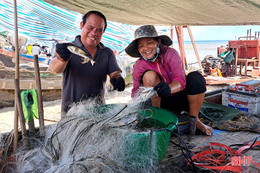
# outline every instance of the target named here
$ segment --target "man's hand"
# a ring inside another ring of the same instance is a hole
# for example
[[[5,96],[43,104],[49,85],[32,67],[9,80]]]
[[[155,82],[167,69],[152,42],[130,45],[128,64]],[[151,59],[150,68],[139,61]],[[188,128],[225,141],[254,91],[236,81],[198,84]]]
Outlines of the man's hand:
[[[168,84],[164,82],[162,82],[158,84],[154,87],[154,90],[158,93],[156,94],[160,97],[166,97],[171,95],[171,90]]]
[[[114,88],[114,90],[123,91],[124,91],[125,87],[125,83],[124,79],[120,76],[121,77],[114,78],[113,77],[110,81]]]
[[[63,43],[59,44],[59,42],[56,46],[56,51],[58,59],[64,61],[68,61],[71,57],[72,56],[71,53],[67,48],[67,46],[71,45],[71,43]]]

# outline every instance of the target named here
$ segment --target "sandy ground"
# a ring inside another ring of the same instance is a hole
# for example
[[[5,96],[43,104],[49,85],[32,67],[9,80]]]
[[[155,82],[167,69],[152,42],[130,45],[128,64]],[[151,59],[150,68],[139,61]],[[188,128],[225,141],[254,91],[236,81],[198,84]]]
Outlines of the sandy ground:
[[[60,120],[61,111],[61,100],[55,100],[53,101],[43,102],[45,125],[53,124],[54,123]],[[6,107],[8,108],[4,108],[0,109],[0,133],[10,132],[14,127],[14,107]],[[128,87],[122,92],[115,91],[111,92],[107,92],[105,97],[106,101],[107,104],[120,103],[131,103],[132,101],[130,94],[131,96],[131,88],[133,87]],[[39,128],[39,121],[35,119],[35,126]]]

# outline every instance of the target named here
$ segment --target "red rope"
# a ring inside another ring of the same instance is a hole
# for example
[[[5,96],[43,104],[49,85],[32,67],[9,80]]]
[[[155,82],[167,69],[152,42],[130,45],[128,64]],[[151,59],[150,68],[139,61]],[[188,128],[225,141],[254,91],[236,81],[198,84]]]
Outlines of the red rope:
[[[220,172],[225,171],[241,172],[243,168],[243,170],[247,171],[240,165],[231,165],[231,161],[230,157],[236,157],[240,159],[242,159],[238,157],[242,156],[246,156],[241,153],[246,149],[250,149],[248,148],[253,147],[260,145],[260,141],[256,141],[252,147],[250,144],[248,144],[240,148],[236,151],[229,147],[223,144],[219,143],[211,142],[209,146],[203,147],[200,148],[210,148],[207,150],[205,150],[193,155],[192,159],[194,163],[194,164],[200,167],[206,168],[212,171],[213,170],[219,170]],[[260,168],[260,165],[251,159],[248,161],[254,164]],[[219,149],[215,149],[214,147],[219,147]],[[246,160],[243,160],[244,165],[245,164]],[[247,163],[248,165],[251,163]]]

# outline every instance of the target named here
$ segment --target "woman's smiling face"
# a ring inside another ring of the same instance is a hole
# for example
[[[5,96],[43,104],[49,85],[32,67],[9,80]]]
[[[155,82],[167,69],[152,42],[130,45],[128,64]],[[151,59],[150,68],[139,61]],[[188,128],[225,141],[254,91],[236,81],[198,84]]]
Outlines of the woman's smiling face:
[[[148,59],[151,59],[154,55],[156,52],[157,46],[159,42],[155,39],[150,37],[146,37],[144,38],[140,38],[137,42],[137,44],[138,50],[140,54]]]

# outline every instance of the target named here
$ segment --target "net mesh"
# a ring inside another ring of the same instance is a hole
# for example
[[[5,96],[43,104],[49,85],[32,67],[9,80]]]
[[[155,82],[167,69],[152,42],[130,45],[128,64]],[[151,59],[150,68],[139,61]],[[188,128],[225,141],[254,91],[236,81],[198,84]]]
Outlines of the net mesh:
[[[158,162],[158,154],[160,151],[157,146],[157,139],[156,132],[153,128],[139,127],[144,118],[140,113],[140,107],[135,104],[125,104],[96,106],[90,102],[83,102],[74,105],[68,112],[66,117],[60,120],[57,124],[49,126],[46,130],[44,141],[38,141],[35,148],[29,150],[24,148],[20,149],[16,156],[16,167],[12,172],[35,172],[39,173],[44,172],[52,173],[67,172],[129,172],[135,171],[144,172],[156,172],[156,162]]]

